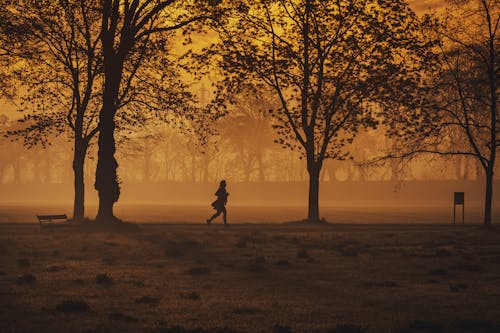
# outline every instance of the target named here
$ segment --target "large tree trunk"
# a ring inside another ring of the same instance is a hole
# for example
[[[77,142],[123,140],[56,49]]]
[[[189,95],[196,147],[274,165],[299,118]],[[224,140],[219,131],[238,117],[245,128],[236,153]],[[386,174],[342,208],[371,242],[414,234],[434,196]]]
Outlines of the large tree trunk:
[[[117,170],[118,164],[114,156],[116,151],[114,135],[115,127],[114,118],[117,110],[117,106],[115,102],[118,95],[119,83],[121,80],[119,69],[115,68],[106,70],[105,85],[103,96],[103,107],[100,114],[99,121],[98,154],[98,159],[96,171],[95,189],[98,191],[99,201],[98,212],[96,218],[96,222],[115,222],[120,221],[114,216],[113,209],[114,203],[118,201],[120,194],[120,189],[117,177]],[[116,64],[107,64],[111,67]]]
[[[84,168],[85,160],[88,147],[88,143],[83,140],[79,139],[75,139],[75,143],[73,161],[74,183],[74,196],[73,217],[73,221],[81,222],[84,218],[85,191]]]
[[[313,162],[308,163],[309,185],[308,210],[308,216],[307,220],[311,223],[315,223],[320,222],[319,213],[319,181],[321,166]]]
[[[117,202],[120,194],[120,189],[117,177],[117,170],[118,164],[114,156],[116,150],[115,146],[114,131],[115,127],[114,120],[114,113],[104,111],[108,111],[105,106],[100,116],[100,129],[98,142],[99,146],[98,153],[98,161],[96,171],[96,177],[95,188],[98,192],[99,198],[99,206],[96,218],[96,222],[114,222],[118,219],[114,216],[113,209],[114,203]]]
[[[491,225],[492,206],[493,184],[495,167],[496,155],[498,144],[497,125],[498,121],[497,116],[497,82],[498,78],[496,70],[496,61],[498,54],[496,53],[495,38],[491,31],[491,26],[490,17],[488,14],[488,21],[490,29],[489,48],[489,64],[488,69],[490,97],[490,132],[489,145],[490,153],[488,166],[485,171],[486,175],[485,207],[484,216],[484,224],[487,226]],[[487,7],[486,2],[483,2],[484,6]]]
[[[484,215],[484,225],[488,226],[491,225],[492,207],[493,184],[493,180],[494,172],[493,174],[493,169],[490,165],[490,167],[486,169],[486,183],[485,194]]]

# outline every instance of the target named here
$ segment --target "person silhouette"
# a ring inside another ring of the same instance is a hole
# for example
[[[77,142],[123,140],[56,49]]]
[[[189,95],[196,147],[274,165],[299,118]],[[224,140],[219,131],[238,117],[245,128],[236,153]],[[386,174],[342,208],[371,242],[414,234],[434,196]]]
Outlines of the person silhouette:
[[[214,195],[218,197],[217,198],[211,205],[216,211],[216,213],[206,220],[206,223],[209,224],[217,217],[222,213],[223,215],[223,219],[224,225],[227,225],[227,213],[225,205],[226,205],[229,194],[226,190],[226,181],[221,179],[220,184],[218,189]]]

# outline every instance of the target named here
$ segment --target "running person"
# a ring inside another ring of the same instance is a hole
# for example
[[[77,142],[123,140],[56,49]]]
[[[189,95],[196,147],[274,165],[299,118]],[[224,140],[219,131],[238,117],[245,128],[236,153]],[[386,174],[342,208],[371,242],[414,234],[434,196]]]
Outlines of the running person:
[[[222,180],[220,183],[219,187],[215,194],[217,198],[211,205],[216,211],[216,213],[208,219],[206,221],[207,224],[211,224],[212,220],[219,216],[222,212],[223,216],[223,221],[225,226],[227,223],[227,213],[225,205],[227,204],[227,198],[229,194],[226,190],[226,181]]]

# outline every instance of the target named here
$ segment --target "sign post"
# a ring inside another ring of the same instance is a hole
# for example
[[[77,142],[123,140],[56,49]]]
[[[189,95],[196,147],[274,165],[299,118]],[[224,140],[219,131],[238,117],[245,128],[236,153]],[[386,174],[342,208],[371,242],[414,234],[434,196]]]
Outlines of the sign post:
[[[456,224],[456,207],[457,205],[461,205],[462,207],[462,224],[464,224],[464,192],[454,192],[454,204],[453,208],[454,212],[453,219],[453,224]]]

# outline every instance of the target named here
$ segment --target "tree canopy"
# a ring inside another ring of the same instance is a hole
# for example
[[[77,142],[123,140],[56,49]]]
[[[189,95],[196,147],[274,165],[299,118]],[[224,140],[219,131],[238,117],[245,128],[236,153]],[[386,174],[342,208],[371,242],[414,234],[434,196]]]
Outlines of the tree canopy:
[[[273,89],[282,104],[272,114],[278,121],[275,127],[279,136],[279,141],[283,146],[303,151],[311,179],[309,205],[309,220],[319,221],[319,214],[317,206],[318,176],[325,158],[344,159],[349,155],[348,146],[361,128],[374,128],[390,109],[404,107],[408,110],[414,107],[413,100],[422,81],[420,69],[427,59],[428,44],[420,33],[420,20],[404,1],[385,1],[369,0],[347,1],[291,0],[263,0],[258,2],[242,1],[232,1],[233,10],[227,20],[218,29],[222,42],[220,48],[212,50],[214,55],[221,54],[221,66],[226,70],[228,85],[236,89],[249,81],[266,84]]]

